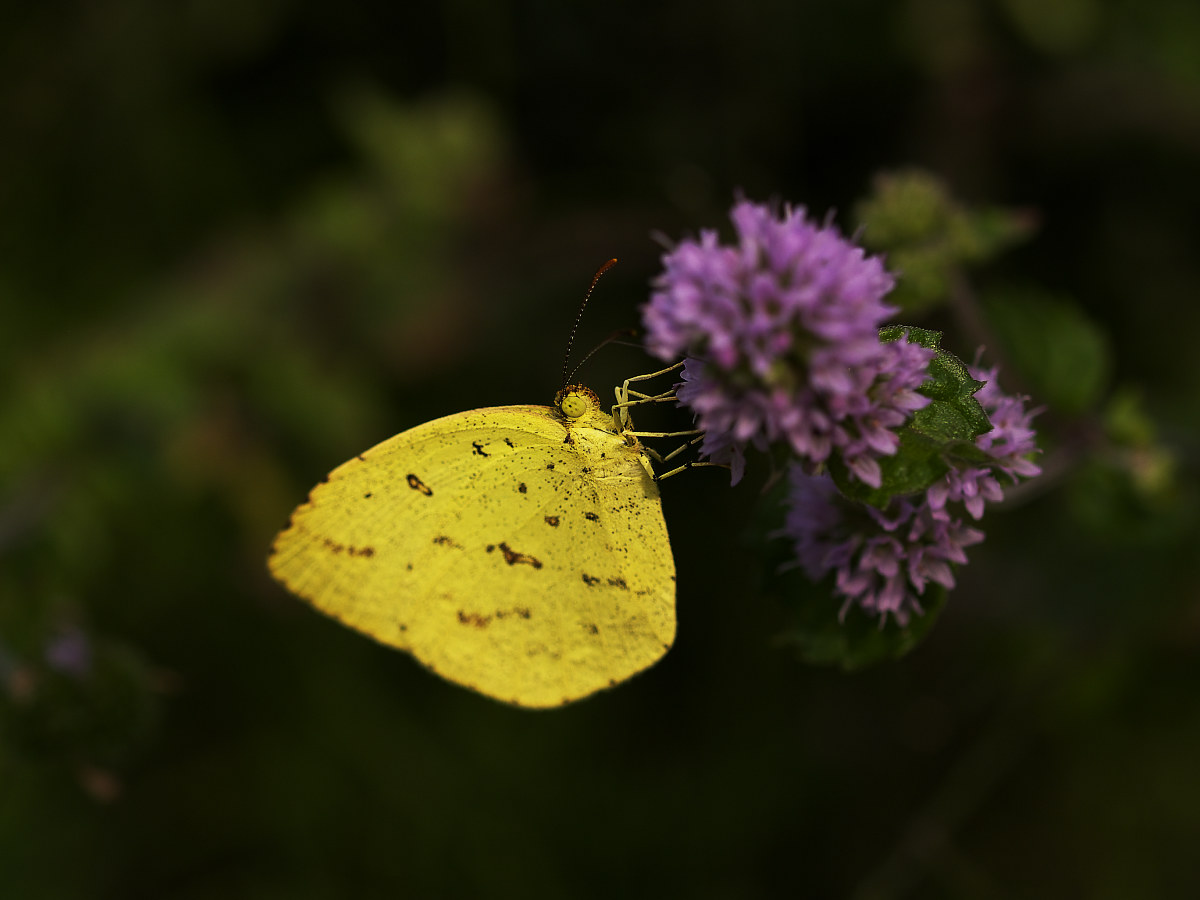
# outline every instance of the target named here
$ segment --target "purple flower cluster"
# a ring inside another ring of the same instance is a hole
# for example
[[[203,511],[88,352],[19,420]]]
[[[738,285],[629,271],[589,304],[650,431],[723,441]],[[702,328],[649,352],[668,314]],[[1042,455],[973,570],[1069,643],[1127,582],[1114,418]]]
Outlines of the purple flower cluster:
[[[1025,398],[1005,395],[996,384],[996,371],[972,368],[972,377],[988,382],[976,395],[994,425],[992,430],[976,439],[976,445],[994,459],[992,466],[955,468],[916,498],[894,498],[885,511],[844,499],[827,475],[811,476],[796,465],[790,471],[789,513],[782,533],[794,542],[797,562],[814,581],[834,571],[837,591],[844,599],[841,615],[853,604],[880,618],[881,627],[889,613],[903,627],[912,613],[922,614],[919,599],[930,581],[951,589],[955,583],[951,563],[966,563],[965,548],[983,540],[984,533],[964,523],[964,516],[955,513],[960,505],[975,521],[981,517],[986,502],[996,502],[1004,497],[997,473],[1013,481],[1039,474],[1041,469],[1029,458],[1037,452],[1031,420],[1037,411],[1027,411]]]
[[[1037,411],[1025,411],[1025,398],[1003,394],[997,384],[997,368],[984,369],[973,365],[970,369],[972,378],[987,383],[975,396],[988,413],[993,429],[978,438],[976,444],[995,459],[990,468],[968,467],[952,470],[945,478],[928,489],[927,500],[934,509],[943,509],[948,502],[961,502],[974,520],[981,518],[985,502],[997,502],[1003,498],[1002,488],[995,474],[1003,474],[1014,484],[1022,477],[1033,477],[1041,474],[1041,469],[1031,458],[1037,451],[1031,420]]]
[[[810,469],[839,453],[855,477],[874,488],[882,483],[878,457],[894,454],[899,444],[896,429],[929,400],[917,393],[934,352],[904,341],[880,344],[877,330],[895,310],[882,300],[895,284],[878,257],[868,257],[833,227],[808,220],[803,209],[786,208],[781,215],[768,206],[740,200],[730,213],[737,235],[737,245],[722,245],[714,231],[702,231],[699,240],[683,240],[668,253],[644,314],[648,350],[667,361],[687,356],[678,398],[693,409],[704,436],[701,454],[731,465],[735,484],[742,475],[745,447],[784,442]]]

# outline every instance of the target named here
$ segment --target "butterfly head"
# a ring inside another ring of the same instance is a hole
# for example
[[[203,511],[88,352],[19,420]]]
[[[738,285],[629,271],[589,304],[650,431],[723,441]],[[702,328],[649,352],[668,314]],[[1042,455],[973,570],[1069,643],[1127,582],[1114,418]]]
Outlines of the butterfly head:
[[[600,399],[590,388],[577,384],[564,386],[555,396],[555,405],[568,420],[577,421],[592,412],[600,410]]]

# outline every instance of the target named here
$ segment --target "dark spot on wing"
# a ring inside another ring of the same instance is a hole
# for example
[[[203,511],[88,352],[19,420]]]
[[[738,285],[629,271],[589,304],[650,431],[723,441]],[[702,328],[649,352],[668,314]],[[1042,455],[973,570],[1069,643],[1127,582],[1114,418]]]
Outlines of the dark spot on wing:
[[[505,561],[508,565],[525,564],[531,565],[534,569],[542,569],[542,562],[532,555],[522,553],[512,550],[505,542],[498,545],[488,545],[487,550],[489,553],[498,546],[504,556]]]
[[[523,494],[527,493],[527,485],[523,482],[518,484],[518,491]]]
[[[582,573],[582,581],[590,587],[594,586],[600,582],[600,578],[589,575],[586,573]]]
[[[583,626],[586,631],[590,634],[594,635],[598,634],[598,627],[593,623],[588,623]]]
[[[363,496],[364,499],[368,499],[372,497],[374,493],[370,492],[366,492]]]
[[[448,536],[444,535],[440,535],[435,537],[434,537],[432,542],[437,545],[447,546],[457,549],[463,549],[461,544],[458,543]]]
[[[515,445],[513,443],[508,437],[504,438],[504,443],[511,448],[515,449]]]
[[[545,516],[544,519],[546,523],[552,527],[558,527],[560,523],[560,518],[557,516]]]
[[[586,512],[584,515],[587,520],[595,522],[599,520],[599,515],[593,512]]]
[[[409,473],[406,479],[409,487],[420,492],[426,496],[432,496],[432,491],[417,475]]]
[[[552,462],[548,463],[547,462],[546,468],[549,470],[554,470],[556,465]]]
[[[507,610],[496,610],[495,615],[495,619],[502,620],[510,615],[514,615],[524,619],[529,619],[531,615],[530,609],[523,607],[514,607]]]
[[[401,623],[398,625],[399,631],[403,632],[407,631],[408,626],[405,623]]]
[[[472,442],[473,452],[476,455],[487,457],[491,454],[486,453],[483,449],[482,445],[478,442]]]
[[[375,551],[371,546],[359,548],[352,545],[348,546],[336,541],[329,537],[325,537],[322,542],[326,549],[335,554],[347,553],[345,554],[352,557],[357,556],[369,558],[373,556]]]
[[[586,475],[590,475],[591,471],[590,467],[583,467],[582,470],[582,474]]]
[[[458,610],[457,614],[457,618],[460,624],[469,625],[481,629],[487,627],[490,623],[492,616],[483,616],[477,613],[467,613],[462,610]]]
[[[608,585],[624,590],[628,590],[628,586],[624,579],[619,577],[608,579]]]

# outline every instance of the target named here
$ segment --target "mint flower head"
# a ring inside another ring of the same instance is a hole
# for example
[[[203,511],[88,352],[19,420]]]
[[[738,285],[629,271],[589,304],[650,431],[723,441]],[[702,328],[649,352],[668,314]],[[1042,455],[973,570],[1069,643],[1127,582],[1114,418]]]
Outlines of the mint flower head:
[[[994,461],[987,466],[958,466],[920,495],[894,498],[884,511],[843,498],[827,475],[811,475],[794,465],[789,472],[788,514],[782,534],[793,541],[797,562],[814,581],[835,572],[835,590],[843,599],[841,616],[855,603],[869,614],[880,616],[881,627],[889,614],[903,627],[912,614],[922,614],[920,599],[930,581],[951,589],[955,584],[952,565],[967,562],[965,548],[984,540],[983,532],[965,523],[964,511],[975,521],[981,518],[986,503],[1004,499],[997,472],[1013,483],[1041,473],[1031,457],[1038,453],[1031,421],[1038,411],[1027,411],[1025,398],[1004,394],[996,382],[996,370],[971,367],[971,376],[987,383],[976,395],[994,427],[974,441]]]
[[[730,463],[735,484],[743,472],[745,448],[782,442],[811,469],[838,452],[854,477],[875,488],[881,484],[878,458],[897,452],[897,428],[929,400],[917,393],[934,352],[902,340],[881,345],[877,330],[896,309],[883,301],[895,283],[878,256],[869,257],[834,228],[808,219],[803,209],[784,208],[782,215],[771,207],[742,200],[730,212],[738,240],[734,245],[721,244],[714,230],[680,242],[663,257],[664,271],[654,280],[652,296],[643,313],[649,351],[666,361],[687,357],[678,399],[694,411],[704,438],[700,452],[714,461]]]

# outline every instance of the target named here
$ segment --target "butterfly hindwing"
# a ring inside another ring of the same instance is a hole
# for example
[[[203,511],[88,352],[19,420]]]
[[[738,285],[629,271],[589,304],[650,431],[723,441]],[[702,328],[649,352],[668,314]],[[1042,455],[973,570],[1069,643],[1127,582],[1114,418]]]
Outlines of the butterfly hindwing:
[[[559,705],[620,681],[656,662],[674,637],[674,568],[657,489],[644,467],[639,446],[630,446],[603,415],[572,423],[548,407],[521,406],[486,409],[449,416],[399,434],[332,471],[278,537],[269,566],[278,579],[317,608],[376,639],[411,652],[422,663],[447,678],[504,701],[527,706]]]

